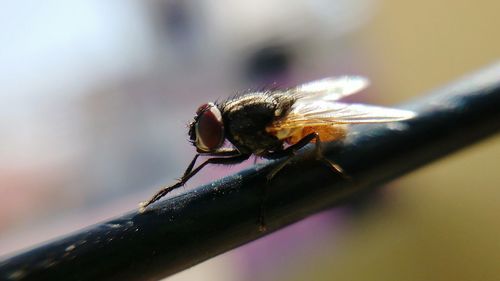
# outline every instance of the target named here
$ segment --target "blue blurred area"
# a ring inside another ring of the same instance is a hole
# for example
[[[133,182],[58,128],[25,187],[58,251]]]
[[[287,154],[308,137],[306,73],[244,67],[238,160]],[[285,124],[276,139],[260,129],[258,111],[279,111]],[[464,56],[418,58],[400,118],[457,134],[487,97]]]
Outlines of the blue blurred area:
[[[363,22],[366,17],[342,17],[342,22],[331,20],[325,9],[338,14],[340,8],[352,8],[346,3],[284,1],[245,3],[222,1],[216,4],[205,1],[77,1],[68,2],[50,1],[43,4],[33,1],[22,1],[8,4],[1,12],[0,92],[2,96],[0,130],[3,136],[0,180],[10,179],[1,185],[8,189],[16,185],[10,200],[17,200],[13,207],[9,205],[9,213],[16,206],[32,206],[34,214],[47,214],[68,208],[83,209],[136,193],[137,199],[146,196],[158,185],[168,183],[182,170],[192,152],[187,142],[185,126],[200,103],[233,95],[237,90],[256,89],[271,83],[284,86],[343,72],[344,64],[329,62],[332,51],[324,52],[339,43],[334,40]],[[23,224],[24,218],[15,216],[0,224],[0,229]],[[351,58],[351,51],[341,48],[338,53]],[[365,9],[358,9],[357,14],[366,14]],[[336,27],[340,22],[344,28]]]

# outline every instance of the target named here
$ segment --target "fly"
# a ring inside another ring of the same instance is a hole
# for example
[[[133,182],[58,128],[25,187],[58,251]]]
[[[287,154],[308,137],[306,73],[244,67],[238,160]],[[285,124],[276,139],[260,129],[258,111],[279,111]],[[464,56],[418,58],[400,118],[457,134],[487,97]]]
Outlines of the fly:
[[[348,124],[379,123],[399,121],[415,117],[415,113],[410,111],[363,104],[353,104],[338,102],[340,99],[358,92],[367,87],[369,83],[367,79],[359,76],[344,76],[319,80],[288,89],[248,93],[222,102],[204,104],[199,107],[193,120],[189,126],[189,137],[197,152],[180,179],[175,184],[161,189],[149,200],[141,203],[141,210],[160,199],[171,191],[182,186],[192,177],[208,164],[235,164],[245,161],[252,155],[268,159],[286,158],[267,175],[268,180],[273,177],[292,160],[298,150],[311,142],[315,142],[314,157],[327,165],[334,171],[346,175],[340,166],[324,157],[321,148],[321,142],[337,141],[345,138]],[[196,161],[200,155],[212,157],[207,159],[195,168]],[[222,147],[226,140],[231,143],[231,147]]]

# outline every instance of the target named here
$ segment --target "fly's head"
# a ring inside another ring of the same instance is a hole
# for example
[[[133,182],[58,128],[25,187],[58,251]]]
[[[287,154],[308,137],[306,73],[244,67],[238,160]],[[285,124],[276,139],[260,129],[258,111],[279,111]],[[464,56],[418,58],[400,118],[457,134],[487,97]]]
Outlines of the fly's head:
[[[215,104],[211,103],[207,103],[200,106],[197,111],[193,121],[189,124],[189,134],[190,140],[196,147],[198,152],[203,153],[207,153],[212,152],[221,147],[225,139],[224,132],[224,127],[221,112]]]

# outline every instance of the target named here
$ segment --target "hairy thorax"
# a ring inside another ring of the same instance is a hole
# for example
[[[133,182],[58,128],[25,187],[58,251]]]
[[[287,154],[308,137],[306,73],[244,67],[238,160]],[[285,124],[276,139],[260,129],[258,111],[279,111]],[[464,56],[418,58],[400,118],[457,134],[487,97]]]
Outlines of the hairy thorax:
[[[263,155],[270,151],[281,150],[284,142],[266,131],[266,127],[278,118],[280,118],[287,113],[293,103],[292,99],[286,97],[286,95],[278,95],[271,93],[256,93],[254,94],[248,94],[243,97],[227,101],[220,105],[224,122],[225,130],[229,130],[227,136],[229,141],[239,149],[243,153],[253,153],[257,155]]]

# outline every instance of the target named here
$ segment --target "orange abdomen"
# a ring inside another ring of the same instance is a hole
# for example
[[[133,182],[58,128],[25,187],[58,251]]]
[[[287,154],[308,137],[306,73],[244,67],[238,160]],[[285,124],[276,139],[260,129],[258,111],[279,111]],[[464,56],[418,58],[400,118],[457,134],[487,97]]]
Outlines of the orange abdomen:
[[[342,139],[346,136],[346,125],[342,125],[329,125],[309,127],[304,127],[300,129],[295,130],[289,137],[285,139],[285,142],[291,145],[296,143],[309,134],[314,132],[318,133],[319,137],[322,142],[327,142]],[[315,140],[312,141],[315,142]]]

